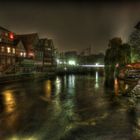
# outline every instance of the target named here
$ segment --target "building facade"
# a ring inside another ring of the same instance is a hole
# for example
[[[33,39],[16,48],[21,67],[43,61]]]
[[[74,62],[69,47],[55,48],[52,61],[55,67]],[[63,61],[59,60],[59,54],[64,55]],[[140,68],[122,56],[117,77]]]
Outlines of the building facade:
[[[4,73],[7,70],[12,66],[15,64],[16,50],[14,44],[14,33],[2,27],[0,27],[0,73]]]

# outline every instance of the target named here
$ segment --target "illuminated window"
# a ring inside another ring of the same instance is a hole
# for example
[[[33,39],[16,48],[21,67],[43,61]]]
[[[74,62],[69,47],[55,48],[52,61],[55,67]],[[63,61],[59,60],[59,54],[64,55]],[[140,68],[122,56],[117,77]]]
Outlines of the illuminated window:
[[[20,56],[23,56],[23,52],[20,52]]]
[[[15,54],[15,48],[13,48],[12,52],[13,50],[13,54]]]
[[[25,52],[23,53],[24,57],[26,57],[26,53]]]
[[[1,52],[4,52],[5,50],[4,46],[1,47]]]
[[[7,53],[10,53],[11,52],[11,48],[9,47],[7,47]]]

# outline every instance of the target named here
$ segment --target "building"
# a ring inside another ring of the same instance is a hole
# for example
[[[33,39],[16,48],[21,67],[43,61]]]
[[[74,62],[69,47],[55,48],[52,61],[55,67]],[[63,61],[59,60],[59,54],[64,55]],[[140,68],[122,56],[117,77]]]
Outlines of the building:
[[[52,39],[50,39],[44,38],[40,39],[37,33],[25,34],[17,35],[14,33],[2,27],[0,27],[0,72],[1,74],[6,73],[26,72],[31,72],[36,71],[40,72],[45,71],[51,71],[56,68],[55,50],[54,45]]]
[[[37,68],[36,63],[37,65],[36,60],[35,58],[38,52],[37,50],[36,52],[36,46],[38,45],[39,39],[38,34],[36,33],[32,33],[30,34],[26,34],[16,35],[16,40],[19,40],[20,46],[18,46],[17,45],[18,61],[20,61],[20,66],[21,70],[19,71],[24,72],[29,72],[36,71],[36,66]]]
[[[46,39],[42,38],[44,39],[39,39],[38,44],[37,44],[35,49],[36,51],[35,59],[36,67],[37,71],[43,71],[44,65],[44,55],[45,47],[47,47],[47,39]]]
[[[53,42],[53,40],[51,39],[47,39],[45,40],[44,53],[44,59],[43,57],[44,65],[44,70],[47,71],[54,71],[56,68],[56,57],[55,52],[56,54],[55,48]]]
[[[4,73],[9,69],[10,69],[11,66],[12,68],[15,63],[16,52],[13,40],[14,40],[14,38],[15,34],[12,32],[2,27],[0,27],[0,73]]]

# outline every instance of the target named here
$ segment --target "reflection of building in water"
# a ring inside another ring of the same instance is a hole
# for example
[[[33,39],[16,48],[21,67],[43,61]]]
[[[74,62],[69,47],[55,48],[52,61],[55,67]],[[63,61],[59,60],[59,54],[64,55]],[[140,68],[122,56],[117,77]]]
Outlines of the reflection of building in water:
[[[49,80],[47,80],[45,84],[45,98],[46,96],[47,100],[51,100],[51,96],[52,88],[51,81]]]
[[[70,75],[68,78],[68,85],[70,88],[74,88],[75,86],[75,76],[74,75]]]
[[[61,78],[57,77],[55,83],[55,85],[56,89],[55,87],[56,91],[56,95],[58,95],[60,92],[61,88],[61,84],[62,84],[60,79]]]
[[[99,74],[96,70],[95,77],[95,88],[99,88]]]
[[[14,95],[12,91],[8,90],[7,90],[3,92],[4,100],[5,110],[8,114],[9,113],[13,112],[16,108],[16,103]]]

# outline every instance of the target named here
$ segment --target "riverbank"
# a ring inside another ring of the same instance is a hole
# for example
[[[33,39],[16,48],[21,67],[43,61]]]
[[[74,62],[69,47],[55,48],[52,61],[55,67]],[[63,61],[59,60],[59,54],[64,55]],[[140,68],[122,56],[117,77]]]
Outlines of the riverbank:
[[[56,76],[55,75],[55,73],[51,73],[41,72],[33,72],[31,73],[22,73],[12,74],[8,74],[0,76],[0,84],[6,84],[14,82],[23,81],[31,80],[43,78],[48,78]]]

